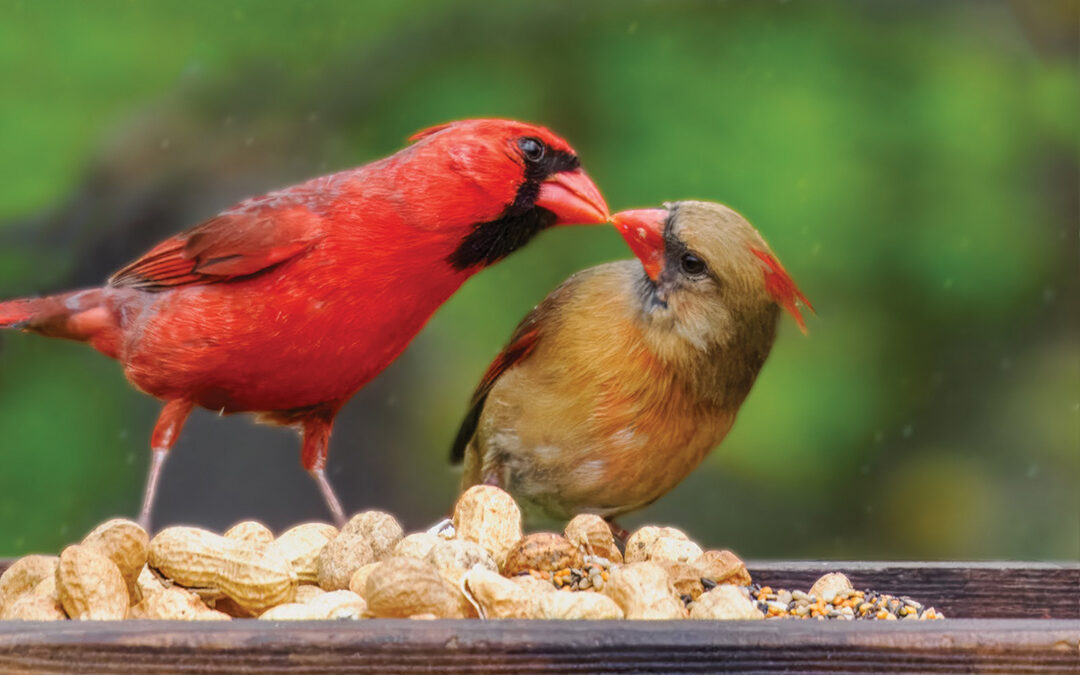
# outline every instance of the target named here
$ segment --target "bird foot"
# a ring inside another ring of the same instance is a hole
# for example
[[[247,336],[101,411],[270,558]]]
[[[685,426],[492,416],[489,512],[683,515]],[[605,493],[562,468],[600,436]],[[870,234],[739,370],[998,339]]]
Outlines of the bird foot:
[[[444,539],[452,539],[455,534],[455,529],[451,520],[445,518],[426,530],[426,534],[431,534]]]

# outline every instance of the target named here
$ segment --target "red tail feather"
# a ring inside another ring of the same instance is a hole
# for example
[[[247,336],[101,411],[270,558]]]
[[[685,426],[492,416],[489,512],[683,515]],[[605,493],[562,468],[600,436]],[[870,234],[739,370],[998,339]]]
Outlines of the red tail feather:
[[[20,328],[30,321],[36,314],[39,299],[18,299],[0,303],[0,328]]]
[[[24,329],[48,336],[84,341],[95,339],[102,330],[114,327],[113,317],[103,303],[103,291],[98,288],[38,298],[26,298],[0,302],[0,328]],[[101,349],[101,345],[94,343],[95,347]]]
[[[756,249],[750,250],[767,265],[768,269],[764,272],[766,289],[779,305],[789,312],[797,322],[802,332],[807,334],[807,328],[796,301],[801,301],[810,311],[814,311],[813,306],[797,287],[780,263],[772,254]]]

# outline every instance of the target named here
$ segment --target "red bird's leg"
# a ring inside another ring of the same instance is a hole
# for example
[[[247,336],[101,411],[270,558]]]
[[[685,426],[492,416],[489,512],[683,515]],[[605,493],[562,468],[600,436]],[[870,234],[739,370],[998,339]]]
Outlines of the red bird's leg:
[[[328,446],[333,422],[332,418],[325,418],[321,417],[309,418],[303,422],[301,460],[302,464],[315,480],[336,524],[340,529],[346,522],[344,511],[325,474],[325,467],[328,451]]]
[[[167,402],[159,415],[151,437],[152,458],[149,470],[138,522],[148,533],[150,529],[150,517],[158,483],[167,454],[175,444],[182,428],[192,409],[193,405],[191,401],[179,399]]]

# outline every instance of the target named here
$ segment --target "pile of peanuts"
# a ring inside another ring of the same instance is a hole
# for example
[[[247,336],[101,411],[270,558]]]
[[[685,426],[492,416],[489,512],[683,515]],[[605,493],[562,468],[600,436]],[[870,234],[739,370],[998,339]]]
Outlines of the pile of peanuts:
[[[744,564],[729,551],[704,551],[675,528],[645,526],[630,536],[621,554],[605,521],[594,515],[580,515],[569,522],[563,535],[545,532],[523,536],[521,514],[513,498],[496,487],[473,486],[456,503],[451,527],[437,533],[422,532],[406,535],[394,517],[376,510],[356,514],[341,530],[324,523],[305,523],[276,536],[260,523],[245,520],[220,535],[192,527],[168,527],[151,538],[136,523],[118,518],[104,523],[58,556],[31,555],[17,560],[0,578],[0,620],[126,619],[221,620],[252,617],[272,620],[389,618],[696,619],[761,618],[761,613],[744,591],[751,580]],[[571,569],[579,581],[591,569],[593,584],[568,585]]]

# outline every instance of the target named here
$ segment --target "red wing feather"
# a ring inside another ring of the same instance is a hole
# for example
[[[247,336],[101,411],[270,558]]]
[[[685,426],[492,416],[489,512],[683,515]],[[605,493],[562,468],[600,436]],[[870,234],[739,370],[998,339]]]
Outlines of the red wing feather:
[[[304,207],[294,206],[289,208],[271,207],[257,207],[222,214],[159,244],[140,258],[114,274],[108,283],[115,287],[128,287],[151,291],[159,291],[179,286],[209,284],[252,275],[304,252],[322,236],[321,218]]]

